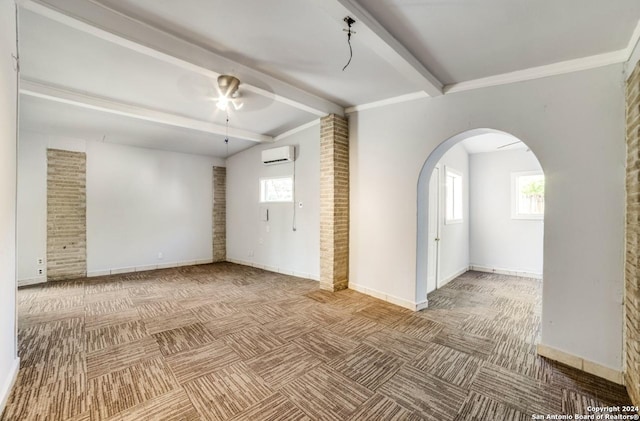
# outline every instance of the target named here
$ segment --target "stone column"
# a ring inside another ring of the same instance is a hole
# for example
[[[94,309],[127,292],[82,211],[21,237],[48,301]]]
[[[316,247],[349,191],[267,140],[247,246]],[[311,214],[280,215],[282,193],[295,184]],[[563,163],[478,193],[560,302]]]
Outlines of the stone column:
[[[86,257],[86,153],[75,152],[53,149],[47,149],[47,280],[61,280],[85,277],[87,272]]]
[[[640,405],[640,287],[640,272],[639,268],[640,260],[640,150],[639,146],[640,132],[640,64],[638,64],[627,83],[626,92],[626,122],[627,130],[626,135],[627,151],[626,174],[626,247],[625,278],[625,383],[634,405]]]
[[[349,240],[349,159],[348,124],[345,118],[332,114],[321,119],[320,150],[320,288],[325,290],[336,291],[348,288]]]
[[[220,262],[226,261],[226,167],[213,167],[213,262]]]

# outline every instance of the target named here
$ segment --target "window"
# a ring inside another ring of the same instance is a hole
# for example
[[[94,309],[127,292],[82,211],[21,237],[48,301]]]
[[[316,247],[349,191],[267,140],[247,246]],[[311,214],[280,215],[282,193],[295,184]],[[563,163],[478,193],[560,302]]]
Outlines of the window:
[[[447,167],[445,170],[446,175],[445,196],[445,224],[457,223],[461,223],[463,218],[463,197],[462,174]]]
[[[539,171],[534,171],[530,172],[520,172],[512,173],[512,219],[543,219],[544,213],[544,196],[545,182],[543,173]]]
[[[293,202],[293,180],[291,176],[286,177],[270,178],[260,179],[260,202]]]

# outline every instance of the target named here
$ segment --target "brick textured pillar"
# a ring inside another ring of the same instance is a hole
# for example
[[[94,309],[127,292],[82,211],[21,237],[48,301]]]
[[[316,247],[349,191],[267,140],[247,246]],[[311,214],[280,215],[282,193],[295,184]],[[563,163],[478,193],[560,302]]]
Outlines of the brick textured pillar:
[[[321,119],[320,158],[320,197],[321,201],[320,210],[320,288],[332,291],[337,291],[348,287],[349,239],[349,159],[348,128],[347,119],[332,114]]]
[[[226,168],[222,167],[213,167],[213,262],[219,262],[226,261]]]
[[[47,155],[47,280],[60,280],[77,278],[86,276],[87,269],[86,262],[86,157],[85,153],[48,149]]]
[[[640,405],[640,287],[640,163],[640,150],[639,146],[640,134],[640,64],[638,64],[628,82],[626,91],[627,111],[626,122],[627,126],[626,201],[626,247],[625,282],[625,383],[634,405]]]

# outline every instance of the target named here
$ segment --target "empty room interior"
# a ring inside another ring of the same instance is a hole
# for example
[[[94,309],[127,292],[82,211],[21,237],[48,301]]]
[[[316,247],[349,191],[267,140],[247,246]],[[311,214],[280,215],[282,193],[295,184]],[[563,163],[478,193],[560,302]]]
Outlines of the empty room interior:
[[[598,1],[456,0],[183,0],[0,0],[0,421],[195,420],[424,420],[637,419],[640,394],[640,5],[637,0]]]

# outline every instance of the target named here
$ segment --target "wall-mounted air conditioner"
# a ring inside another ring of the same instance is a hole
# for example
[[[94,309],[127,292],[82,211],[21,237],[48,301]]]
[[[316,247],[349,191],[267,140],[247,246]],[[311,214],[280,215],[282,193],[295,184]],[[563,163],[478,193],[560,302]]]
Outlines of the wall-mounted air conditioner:
[[[262,151],[262,160],[263,164],[267,165],[271,165],[284,163],[291,162],[295,160],[295,146],[284,146],[265,150]]]

